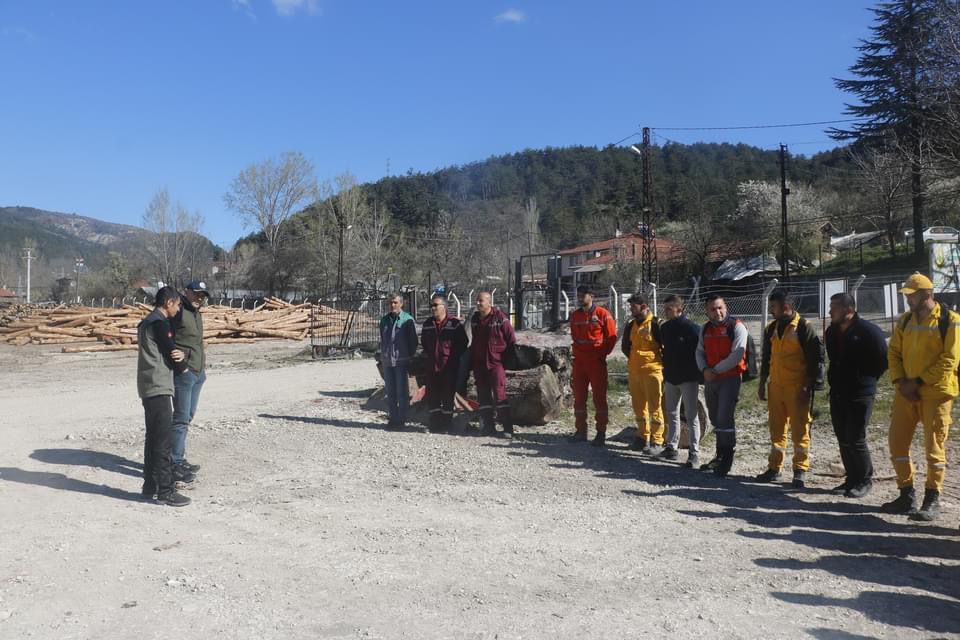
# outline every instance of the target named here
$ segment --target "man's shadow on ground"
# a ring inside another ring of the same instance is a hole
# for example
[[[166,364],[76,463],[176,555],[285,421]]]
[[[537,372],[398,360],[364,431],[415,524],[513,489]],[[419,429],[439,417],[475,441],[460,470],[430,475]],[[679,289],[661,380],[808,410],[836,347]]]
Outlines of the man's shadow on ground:
[[[99,485],[84,481],[71,478],[61,473],[32,471],[9,467],[0,467],[0,481],[12,482],[40,486],[67,491],[105,496],[116,499],[132,501],[143,501],[141,494],[126,491],[105,485]]]
[[[115,454],[84,449],[51,448],[53,449],[39,449],[30,454],[30,458],[47,464],[87,466],[134,477],[141,478],[143,471],[143,463],[136,462]]]

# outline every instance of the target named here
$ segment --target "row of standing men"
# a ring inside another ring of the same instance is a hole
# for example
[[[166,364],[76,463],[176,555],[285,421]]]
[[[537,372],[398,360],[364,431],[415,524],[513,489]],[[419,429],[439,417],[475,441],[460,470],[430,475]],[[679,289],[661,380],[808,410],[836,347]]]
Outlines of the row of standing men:
[[[957,372],[960,361],[960,315],[935,300],[930,279],[914,273],[902,289],[910,309],[896,322],[889,344],[880,328],[858,316],[854,297],[843,292],[830,297],[830,325],[821,339],[814,326],[799,314],[791,294],[780,290],[770,293],[769,307],[773,320],[764,327],[759,369],[758,397],[767,404],[770,447],[766,469],[753,479],[761,483],[781,480],[788,446],[792,440],[792,487],[804,488],[809,470],[814,391],[824,389],[824,369],[827,362],[830,414],[846,478],[833,492],[851,498],[863,498],[872,491],[874,470],[866,436],[880,377],[888,370],[896,388],[887,440],[900,494],[882,506],[884,512],[909,515],[912,519],[930,521],[937,517],[946,468],[945,443],[951,422],[952,401],[958,394]],[[754,349],[746,325],[729,313],[723,297],[715,294],[705,301],[706,323],[701,326],[686,318],[683,299],[671,295],[664,300],[664,320],[655,317],[643,294],[629,297],[631,316],[619,335],[611,313],[594,302],[591,288],[583,285],[577,289],[578,307],[571,315],[575,430],[569,442],[588,442],[587,397],[592,394],[596,430],[591,445],[604,447],[609,419],[607,400],[607,359],[619,341],[628,363],[628,382],[637,429],[631,448],[647,456],[679,461],[681,404],[689,429],[689,454],[683,466],[727,477],[733,466],[737,444],[736,408]],[[381,356],[390,410],[388,428],[401,428],[406,420],[408,363],[420,343],[427,360],[427,399],[431,430],[448,431],[452,422],[455,392],[465,384],[465,362],[475,375],[483,434],[513,437],[503,356],[517,341],[507,316],[492,306],[490,294],[482,291],[470,320],[472,339],[469,345],[463,321],[448,314],[442,294],[431,299],[431,316],[422,325],[419,342],[413,318],[402,309],[402,297],[391,297],[391,311],[380,322]],[[918,423],[923,425],[927,470],[923,503],[918,509],[910,449]],[[713,459],[700,464],[699,385],[717,438]],[[496,432],[495,419],[503,424],[503,433]]]

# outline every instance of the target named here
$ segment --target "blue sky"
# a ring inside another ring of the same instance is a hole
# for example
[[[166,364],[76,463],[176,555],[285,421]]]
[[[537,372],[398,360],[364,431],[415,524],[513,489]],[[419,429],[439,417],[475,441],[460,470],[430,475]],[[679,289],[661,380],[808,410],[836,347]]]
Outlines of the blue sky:
[[[227,247],[246,231],[221,201],[231,179],[247,165],[289,150],[303,151],[323,181],[349,169],[363,182],[406,171],[427,171],[530,147],[610,144],[646,126],[667,128],[791,123],[842,119],[845,96],[834,88],[831,77],[847,75],[858,40],[869,33],[871,3],[858,0],[757,1],[677,0],[503,3],[484,1],[210,0],[132,1],[0,0],[0,205],[34,206],[136,225],[158,187],[206,217],[205,234]],[[718,132],[657,131],[659,141],[740,141],[768,148],[786,141],[794,153],[810,153],[834,146],[819,127]]]

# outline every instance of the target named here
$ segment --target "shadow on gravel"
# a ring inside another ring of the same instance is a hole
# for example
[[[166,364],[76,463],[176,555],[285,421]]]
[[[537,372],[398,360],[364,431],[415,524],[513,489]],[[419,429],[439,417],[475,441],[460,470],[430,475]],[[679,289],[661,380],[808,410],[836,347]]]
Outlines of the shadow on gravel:
[[[386,430],[386,424],[378,422],[355,421],[331,418],[301,416],[279,415],[260,413],[257,417],[268,419],[272,419],[309,424],[345,428]]]
[[[934,633],[956,633],[960,619],[956,612],[958,607],[955,601],[928,596],[886,592],[864,591],[851,598],[835,598],[813,594],[773,592],[771,596],[788,603],[817,607],[842,607],[854,610],[879,623],[894,626],[906,626]]]
[[[101,495],[115,499],[141,502],[143,497],[138,493],[133,493],[104,485],[97,485],[87,482],[70,478],[61,473],[28,471],[17,468],[0,467],[0,481],[13,482],[46,487],[54,489],[97,495]]]
[[[875,636],[867,636],[834,629],[820,628],[815,628],[806,630],[812,637],[818,640],[875,640]]]
[[[343,398],[366,399],[376,392],[378,388],[368,388],[370,389],[352,390],[341,390],[319,391],[318,395],[326,397],[337,398]]]
[[[55,449],[39,449],[30,454],[30,458],[48,464],[86,466],[139,478],[142,478],[143,468],[142,463],[136,462],[114,454],[85,449],[53,448]]]

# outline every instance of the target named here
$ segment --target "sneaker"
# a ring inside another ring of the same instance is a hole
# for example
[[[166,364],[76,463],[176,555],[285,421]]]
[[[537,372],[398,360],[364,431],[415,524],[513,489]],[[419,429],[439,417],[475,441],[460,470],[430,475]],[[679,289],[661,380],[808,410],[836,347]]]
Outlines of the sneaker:
[[[775,469],[767,469],[766,471],[754,477],[755,482],[762,482],[767,483],[780,481],[782,479],[782,475],[780,471]]]
[[[720,462],[720,457],[717,455],[709,461],[700,466],[700,470],[707,471],[712,471],[716,469]]]
[[[177,465],[173,467],[173,477],[174,481],[186,484],[192,483],[196,479],[196,475],[181,465]]]
[[[605,444],[605,433],[601,432],[598,432],[595,437],[591,442],[591,445],[595,447],[603,447]]]
[[[889,502],[882,504],[881,508],[884,513],[893,514],[913,514],[916,510],[916,495],[913,487],[900,488],[900,495],[895,499]]]
[[[656,457],[663,451],[663,446],[651,443],[648,446],[641,450],[642,454],[647,456]]]
[[[176,492],[176,491],[172,491],[161,496],[157,496],[157,503],[175,507],[180,507],[189,505],[192,502],[190,498]]]
[[[699,463],[698,456],[694,455],[690,455],[684,465],[685,468],[691,469],[695,469],[699,467]]]
[[[844,494],[845,497],[859,499],[867,496],[872,490],[872,480],[867,480],[853,486],[846,490]]]
[[[801,489],[805,487],[805,480],[806,472],[802,470],[795,470],[793,476],[792,482],[791,484],[793,488]]]
[[[831,489],[830,492],[837,495],[846,495],[849,490],[853,488],[853,485],[848,481],[846,479],[843,483]]]
[[[195,474],[201,469],[201,465],[191,463],[185,459],[181,464],[184,468]]]
[[[666,446],[659,455],[659,457],[665,460],[674,461],[678,460],[679,456],[679,451],[675,448],[671,446]]]
[[[647,440],[642,438],[636,438],[629,447],[630,450],[635,451],[644,451],[648,446]]]
[[[918,511],[910,515],[910,520],[928,522],[935,520],[939,513],[940,508],[939,501],[940,492],[934,489],[926,489],[922,505]]]
[[[578,431],[573,434],[567,437],[567,442],[572,443],[587,442],[587,433],[584,431]]]

